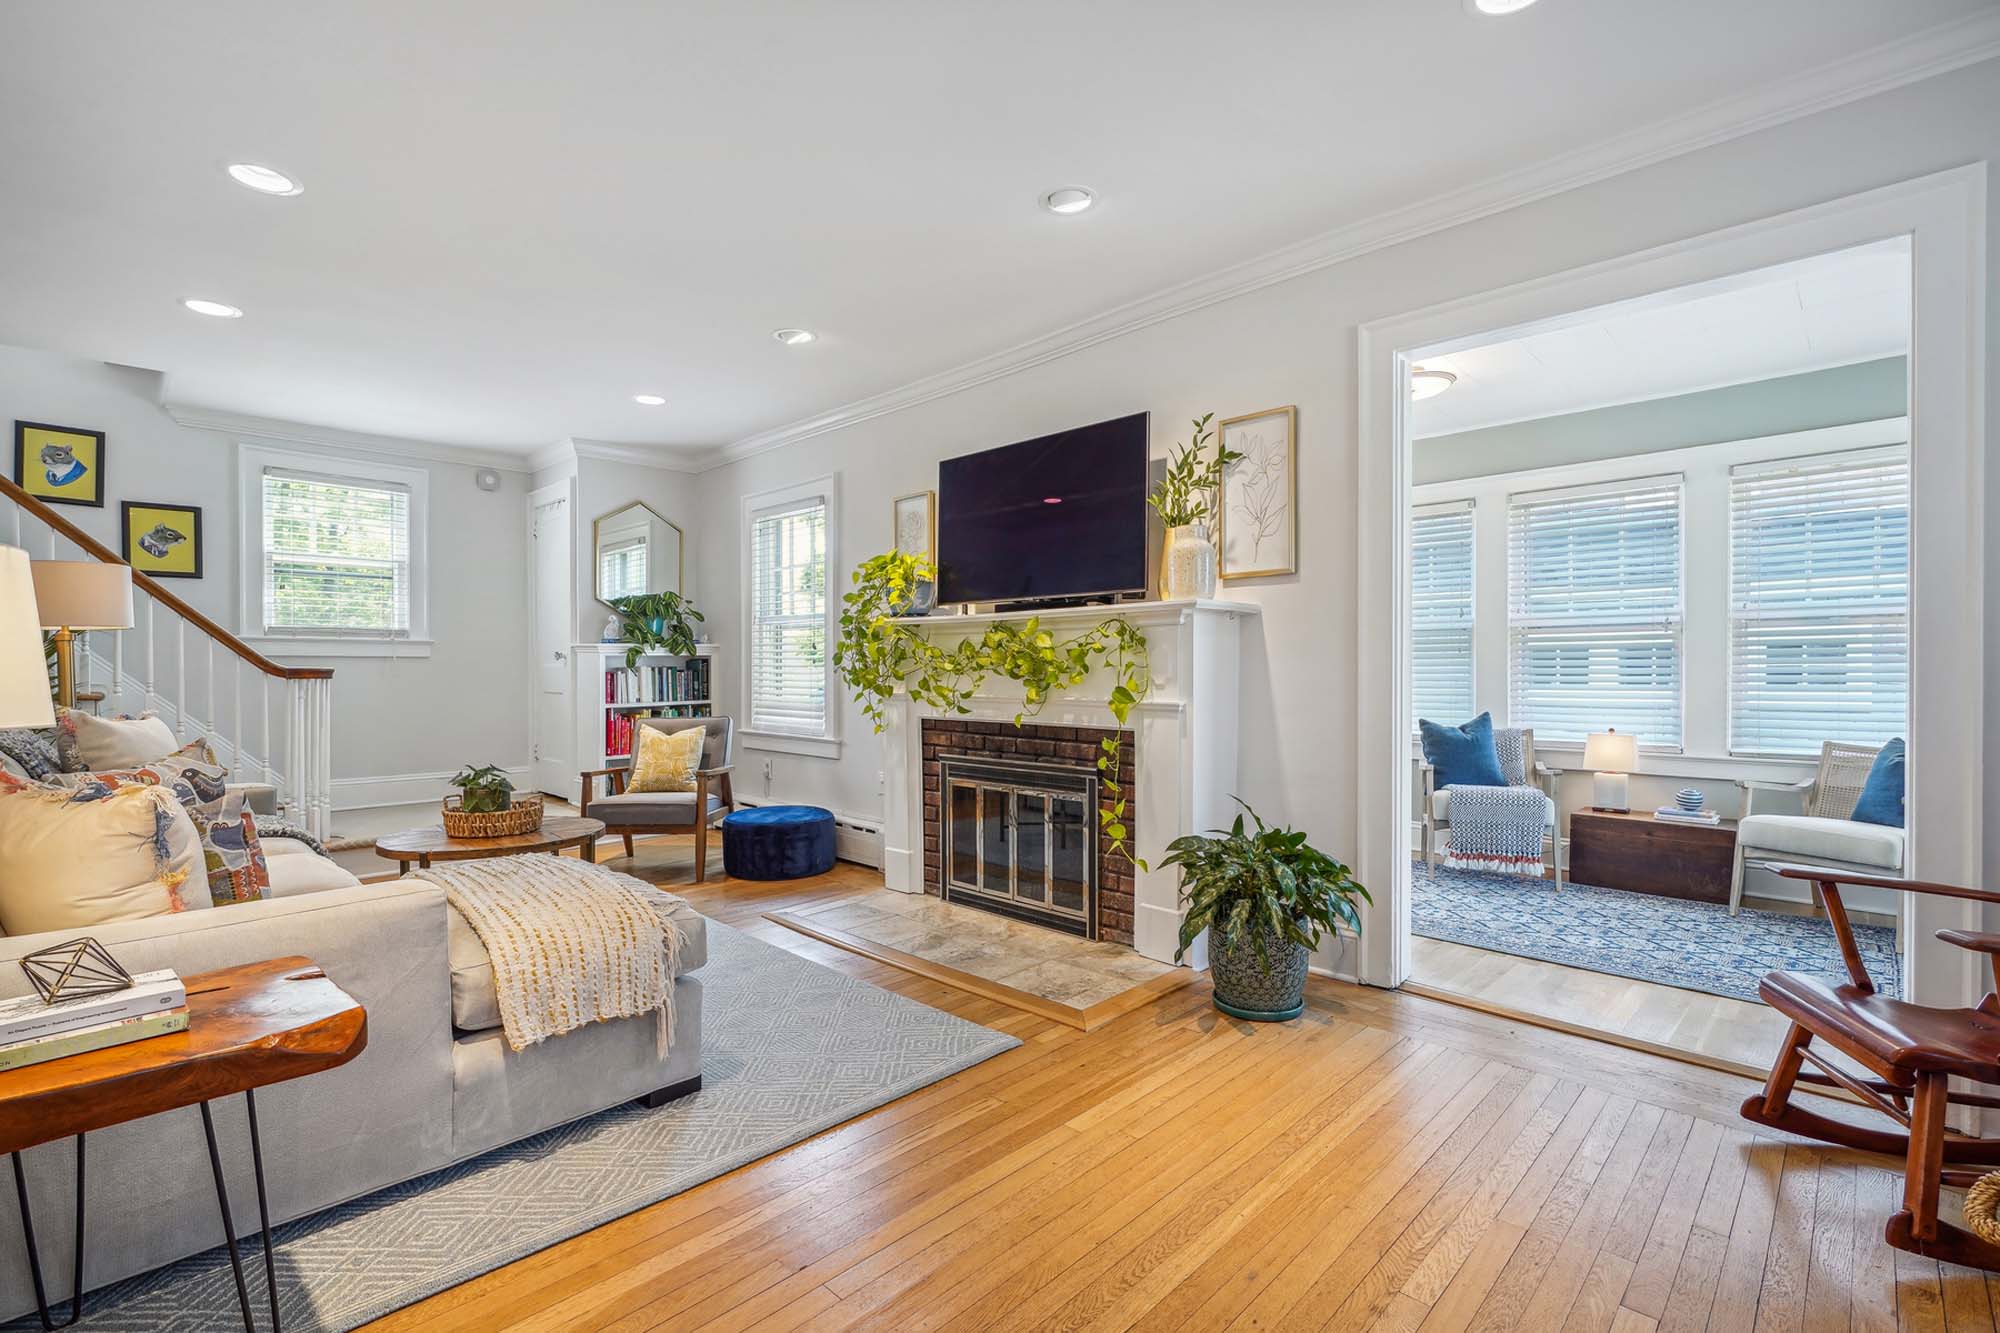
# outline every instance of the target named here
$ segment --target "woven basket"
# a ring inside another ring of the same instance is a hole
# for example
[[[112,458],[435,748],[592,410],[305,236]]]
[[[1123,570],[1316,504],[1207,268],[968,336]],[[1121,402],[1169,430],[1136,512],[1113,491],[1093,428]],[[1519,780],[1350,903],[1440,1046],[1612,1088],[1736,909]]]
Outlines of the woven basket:
[[[1962,1210],[1965,1223],[1974,1234],[1991,1243],[2000,1244],[2000,1221],[1996,1221],[1996,1204],[2000,1204],[2000,1173],[1992,1173],[1982,1177],[1967,1189]]]
[[[536,795],[514,797],[510,810],[467,813],[461,809],[462,797],[456,795],[445,798],[443,803],[442,822],[447,836],[454,838],[493,838],[530,833],[540,828],[544,815],[544,797]]]

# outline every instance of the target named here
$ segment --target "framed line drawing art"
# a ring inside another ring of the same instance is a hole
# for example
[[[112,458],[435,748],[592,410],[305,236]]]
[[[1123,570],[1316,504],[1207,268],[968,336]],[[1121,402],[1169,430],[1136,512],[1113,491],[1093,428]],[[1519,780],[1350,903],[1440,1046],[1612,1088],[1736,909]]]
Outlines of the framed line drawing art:
[[[121,554],[134,571],[155,578],[199,578],[203,577],[202,510],[195,506],[128,501],[121,502]]]
[[[1218,545],[1220,578],[1226,581],[1297,573],[1296,456],[1296,407],[1290,405],[1221,421],[1218,427],[1218,444],[1244,456],[1224,470],[1221,485]]]
[[[894,501],[895,549],[900,553],[918,556],[933,563],[936,558],[936,500],[934,491],[926,490],[898,497]]]
[[[18,420],[14,424],[14,479],[26,492],[47,503],[104,507],[105,433]]]

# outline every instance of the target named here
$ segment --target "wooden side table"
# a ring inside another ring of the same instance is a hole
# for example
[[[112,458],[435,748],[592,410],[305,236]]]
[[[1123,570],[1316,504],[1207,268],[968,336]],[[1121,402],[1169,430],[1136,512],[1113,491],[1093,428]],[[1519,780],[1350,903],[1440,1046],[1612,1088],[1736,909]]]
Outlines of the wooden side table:
[[[209,1103],[239,1092],[245,1096],[259,1206],[273,1333],[279,1329],[279,1306],[254,1089],[338,1067],[354,1059],[366,1046],[366,1011],[305,957],[288,957],[185,977],[190,1014],[186,1030],[0,1073],[0,1150],[11,1155],[28,1258],[42,1324],[49,1329],[73,1325],[83,1312],[85,1135],[89,1132],[190,1105],[199,1105],[222,1223],[246,1330],[255,1330]],[[61,1325],[52,1320],[39,1260],[21,1155],[24,1149],[68,1137],[76,1138],[76,1239],[71,1310]]]
[[[1573,883],[1721,904],[1728,903],[1736,835],[1736,822],[1725,820],[1718,825],[1687,824],[1656,819],[1651,812],[1608,812],[1585,808],[1570,815],[1569,880]]]
[[[569,846],[577,846],[583,859],[594,864],[596,839],[606,830],[602,820],[573,816],[547,816],[539,829],[529,833],[489,838],[452,838],[439,824],[383,836],[375,844],[376,855],[397,861],[400,872],[406,873],[413,862],[423,869],[435,862],[484,859],[543,852],[557,853]]]

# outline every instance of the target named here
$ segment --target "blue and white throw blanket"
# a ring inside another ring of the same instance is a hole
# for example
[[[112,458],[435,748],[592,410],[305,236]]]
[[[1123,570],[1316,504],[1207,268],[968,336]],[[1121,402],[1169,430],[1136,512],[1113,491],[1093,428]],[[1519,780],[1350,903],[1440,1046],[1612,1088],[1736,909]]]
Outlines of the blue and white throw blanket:
[[[1538,787],[1527,785],[1524,747],[1520,729],[1502,729],[1494,731],[1495,746],[1502,773],[1510,785],[1497,787],[1454,784],[1450,786],[1448,843],[1442,860],[1451,868],[1540,877],[1543,871],[1543,840],[1549,808],[1548,798]]]

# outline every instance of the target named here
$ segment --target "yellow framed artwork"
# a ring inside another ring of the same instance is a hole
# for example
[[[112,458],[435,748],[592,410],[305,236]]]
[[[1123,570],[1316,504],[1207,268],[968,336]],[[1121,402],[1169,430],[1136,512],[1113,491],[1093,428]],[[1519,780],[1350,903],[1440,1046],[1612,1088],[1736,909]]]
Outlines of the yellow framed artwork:
[[[203,569],[201,508],[193,506],[122,501],[121,554],[136,572],[155,578],[202,578]]]
[[[19,420],[15,421],[14,480],[32,496],[49,503],[102,507],[106,504],[103,477],[105,461],[105,434],[100,432]]]

